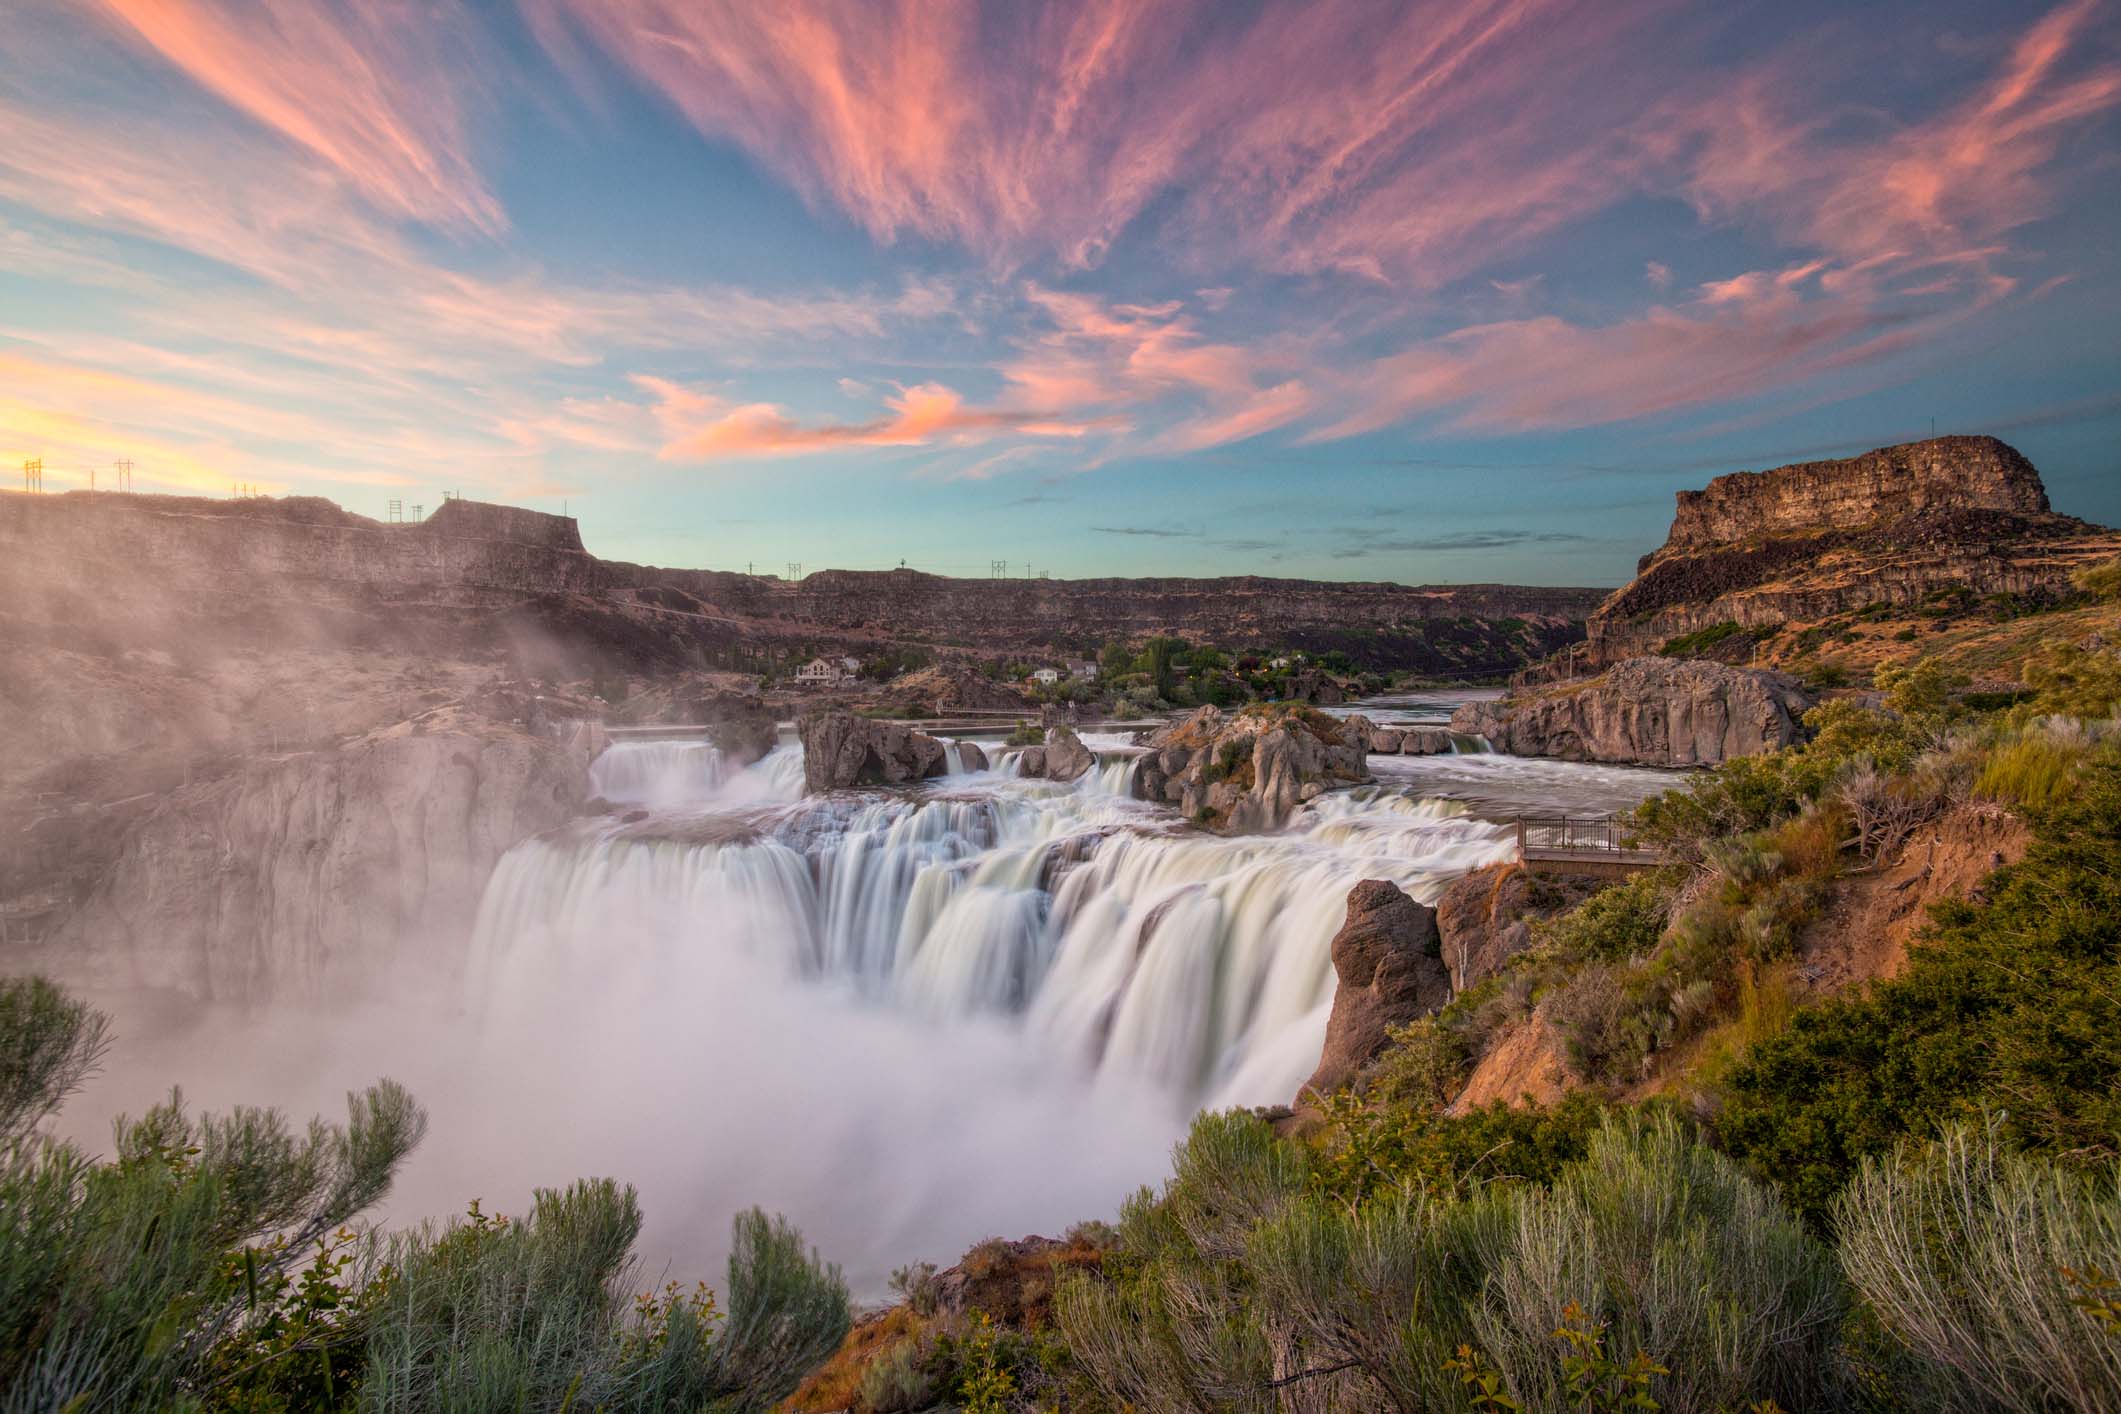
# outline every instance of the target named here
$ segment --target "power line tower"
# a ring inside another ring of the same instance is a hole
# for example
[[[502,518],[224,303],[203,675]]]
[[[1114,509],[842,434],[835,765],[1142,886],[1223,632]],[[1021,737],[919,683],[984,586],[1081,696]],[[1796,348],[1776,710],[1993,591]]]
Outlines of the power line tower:
[[[995,579],[1007,578],[1007,560],[990,560],[990,578]]]
[[[401,499],[393,498],[388,501],[387,510],[388,523],[398,524],[403,522],[403,507]]]
[[[43,463],[41,457],[28,459],[23,462],[24,492],[39,493],[43,492]]]
[[[115,489],[122,493],[131,493],[133,488],[133,476],[134,462],[128,458],[123,458],[114,463],[117,484]]]
[[[788,578],[791,583],[801,582],[802,574],[802,566],[800,562],[787,562],[787,569]]]

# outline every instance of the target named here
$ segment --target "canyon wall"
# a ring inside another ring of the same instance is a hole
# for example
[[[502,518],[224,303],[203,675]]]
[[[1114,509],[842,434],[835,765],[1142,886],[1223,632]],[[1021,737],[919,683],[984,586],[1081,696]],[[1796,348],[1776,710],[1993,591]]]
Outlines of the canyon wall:
[[[373,641],[379,614],[395,634],[445,634],[480,616],[535,610],[537,622],[564,636],[601,640],[638,659],[749,637],[849,645],[907,640],[1001,653],[1090,648],[1104,641],[1162,633],[1220,643],[1360,650],[1374,640],[1378,656],[1461,658],[1471,672],[1502,672],[1577,639],[1598,590],[1491,585],[1414,586],[1240,577],[1056,580],[954,579],[912,571],[822,571],[797,582],[720,571],[664,569],[599,559],[584,549],[574,520],[506,506],[451,499],[419,523],[387,524],[354,515],[320,498],[229,500],[75,493],[51,496],[0,495],[0,619],[74,626],[90,621],[117,631],[144,621],[215,621],[319,615],[334,633]]]

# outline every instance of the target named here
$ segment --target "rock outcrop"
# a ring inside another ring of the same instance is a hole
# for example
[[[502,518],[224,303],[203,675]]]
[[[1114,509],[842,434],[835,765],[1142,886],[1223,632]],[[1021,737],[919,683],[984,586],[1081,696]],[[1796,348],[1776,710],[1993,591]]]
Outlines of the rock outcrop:
[[[1298,703],[1255,705],[1230,716],[1206,706],[1140,740],[1148,749],[1134,779],[1138,798],[1175,805],[1194,822],[1233,832],[1279,828],[1297,807],[1327,790],[1370,780],[1366,762],[1371,725],[1359,717],[1343,723]]]
[[[1353,1081],[1363,1068],[1389,1045],[1388,1029],[1411,1022],[1441,1007],[1451,996],[1450,982],[1440,957],[1436,914],[1387,880],[1364,880],[1348,894],[1346,920],[1330,946],[1337,982],[1320,1064],[1297,1098],[1329,1094]]]
[[[1025,775],[1036,775],[1058,782],[1072,782],[1096,766],[1096,759],[1072,728],[1062,725],[1047,728],[1043,746],[1036,749],[1038,770],[1030,771],[1028,759]]]
[[[1623,661],[1597,677],[1561,685],[1529,689],[1497,701],[1466,703],[1453,714],[1452,729],[1485,736],[1497,750],[1517,755],[1656,766],[1705,766],[1794,743],[1801,736],[1799,720],[1814,698],[1793,678],[1781,673],[1737,668],[1710,661],[1640,658]]]
[[[2121,553],[2121,535],[2052,511],[2036,470],[2018,451],[1992,437],[1953,436],[1883,448],[1858,457],[1721,476],[1700,491],[1681,491],[1668,540],[1640,562],[1637,577],[1592,613],[1580,661],[1593,668],[1652,652],[1707,653],[1742,663],[1784,663],[1817,651],[1830,640],[1837,656],[1904,656],[1905,630],[1929,631],[1949,617],[1976,614],[1990,600],[2010,610],[2057,601],[2071,592],[2070,575],[2085,565]]]
[[[1737,472],[1715,478],[1701,491],[1680,491],[1666,550],[1724,544],[1763,535],[1835,526],[1850,527],[1965,509],[2044,516],[2051,509],[2041,481],[2032,464],[2012,447],[1990,436],[1950,436],[1883,448],[1852,458],[1789,465],[1764,472]]]
[[[966,771],[984,771],[990,769],[990,761],[984,749],[976,742],[969,740],[960,740],[956,743],[962,768]]]
[[[943,775],[948,770],[944,742],[894,722],[877,721],[842,711],[826,711],[804,718],[798,728],[804,751],[805,787],[811,794],[864,786],[897,785]]]
[[[1435,908],[1441,956],[1455,994],[1497,973],[1508,960],[1531,946],[1533,922],[1560,913],[1583,899],[1597,886],[1593,881],[1562,876],[1544,877],[1532,874],[1519,862],[1484,865],[1452,882],[1438,899]]]

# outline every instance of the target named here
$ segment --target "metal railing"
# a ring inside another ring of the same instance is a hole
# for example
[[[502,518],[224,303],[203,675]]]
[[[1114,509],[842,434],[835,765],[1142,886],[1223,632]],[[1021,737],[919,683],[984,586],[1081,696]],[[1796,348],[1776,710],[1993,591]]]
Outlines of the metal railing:
[[[1515,822],[1519,850],[1550,850],[1580,852],[1606,852],[1630,855],[1652,853],[1633,841],[1630,828],[1625,820],[1610,816],[1579,817],[1555,816],[1551,817],[1520,817]]]

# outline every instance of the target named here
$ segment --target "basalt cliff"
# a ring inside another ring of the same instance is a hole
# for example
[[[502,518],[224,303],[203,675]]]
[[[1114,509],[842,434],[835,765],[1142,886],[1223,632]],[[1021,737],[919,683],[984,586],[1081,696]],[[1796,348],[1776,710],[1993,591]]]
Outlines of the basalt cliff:
[[[110,631],[122,638],[143,618],[274,639],[297,634],[399,649],[505,646],[524,669],[734,667],[760,648],[859,653],[898,642],[993,655],[1092,653],[1106,641],[1165,634],[1220,646],[1342,650],[1366,666],[1468,676],[1503,675],[1578,640],[1601,590],[1496,585],[1415,586],[1237,577],[1205,579],[955,579],[913,571],[821,571],[795,581],[732,572],[645,567],[589,554],[574,519],[454,498],[420,523],[378,523],[318,498],[222,499],[73,493],[52,496],[0,495],[0,633]]]
[[[2072,572],[2121,551],[2121,534],[2052,511],[2038,472],[2020,452],[1992,436],[1949,436],[1873,450],[1860,456],[1721,476],[1699,491],[1681,491],[1668,540],[1641,561],[1636,579],[1601,603],[1589,620],[1587,643],[1567,657],[1569,670],[1598,669],[1645,654],[1711,655],[1733,663],[1781,664],[1829,652],[1861,661],[1969,616],[2011,614],[2052,605],[2070,596]]]

